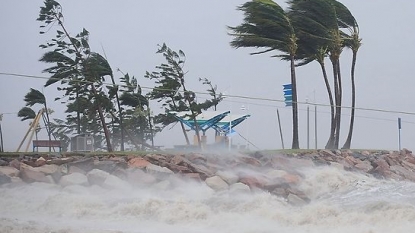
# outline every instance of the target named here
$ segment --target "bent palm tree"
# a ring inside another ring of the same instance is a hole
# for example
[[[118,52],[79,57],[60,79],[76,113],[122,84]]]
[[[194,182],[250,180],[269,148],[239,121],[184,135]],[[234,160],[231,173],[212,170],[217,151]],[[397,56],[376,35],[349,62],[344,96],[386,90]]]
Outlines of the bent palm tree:
[[[281,51],[289,57],[290,63],[291,80],[293,96],[292,104],[293,128],[293,133],[292,148],[295,149],[299,148],[298,129],[298,115],[297,90],[295,68],[295,59],[298,46],[297,41],[298,39],[293,25],[288,15],[278,4],[271,0],[253,0],[242,5],[238,9],[244,12],[244,19],[241,25],[234,27],[228,27],[232,32],[229,34],[234,37],[230,45],[235,48],[248,47],[265,48],[265,50],[250,54],[260,54],[273,51]],[[272,57],[282,57],[284,56],[276,55]]]

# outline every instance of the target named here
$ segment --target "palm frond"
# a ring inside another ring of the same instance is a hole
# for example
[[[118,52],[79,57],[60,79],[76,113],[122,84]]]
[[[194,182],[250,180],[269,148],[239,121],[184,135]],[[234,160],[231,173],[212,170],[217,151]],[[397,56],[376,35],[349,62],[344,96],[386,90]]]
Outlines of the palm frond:
[[[21,121],[24,121],[30,119],[34,119],[36,116],[36,114],[34,110],[28,107],[22,107],[24,108],[20,109],[17,115],[22,118]]]

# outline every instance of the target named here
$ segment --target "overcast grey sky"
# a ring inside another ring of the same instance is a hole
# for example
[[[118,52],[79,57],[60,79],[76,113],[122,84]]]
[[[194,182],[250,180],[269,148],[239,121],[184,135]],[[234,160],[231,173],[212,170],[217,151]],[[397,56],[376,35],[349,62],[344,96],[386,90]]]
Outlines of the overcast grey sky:
[[[193,90],[204,91],[204,87],[197,81],[199,77],[208,78],[217,85],[220,91],[235,95],[240,95],[278,100],[283,100],[282,85],[290,82],[289,63],[280,61],[269,54],[250,56],[251,49],[234,49],[229,46],[231,37],[227,35],[226,25],[235,26],[242,22],[242,13],[235,9],[245,0],[212,0],[208,1],[184,0],[137,1],[61,0],[66,27],[73,35],[85,28],[90,31],[90,43],[92,50],[103,54],[103,47],[117,79],[123,75],[117,69],[135,76],[144,87],[151,87],[152,83],[143,78],[145,71],[155,71],[154,67],[164,61],[160,55],[156,55],[157,45],[164,42],[174,50],[182,49],[186,54],[187,81]],[[415,101],[413,97],[415,82],[412,69],[415,64],[415,26],[414,1],[402,0],[397,1],[379,0],[346,0],[340,1],[350,9],[359,23],[363,45],[358,55],[356,71],[357,107],[415,113]],[[38,34],[40,23],[36,21],[43,0],[2,0],[0,10],[0,72],[23,74],[48,77],[40,71],[48,66],[37,61],[45,51],[37,47],[54,36],[55,32],[51,31],[44,35]],[[281,148],[276,113],[278,107],[281,115],[285,145],[291,147],[291,108],[285,108],[282,102],[260,101],[229,98],[220,105],[220,109],[242,114],[241,105],[247,106],[252,117],[238,127],[239,132],[261,149]],[[54,117],[64,118],[64,106],[58,102],[53,102],[54,98],[61,95],[54,86],[42,88],[46,80],[0,75],[0,113],[4,114],[2,124],[6,151],[15,151],[28,128],[28,122],[21,122],[16,113],[24,106],[23,97],[31,87],[42,90],[48,99],[50,107],[55,110]],[[413,148],[415,141],[415,115],[357,110],[352,148],[398,149],[397,117],[403,117],[402,147]],[[319,66],[315,63],[297,69],[298,91],[298,100],[327,104],[328,100]],[[318,147],[324,147],[329,133],[329,108],[318,106]],[[351,51],[345,50],[341,59],[344,89],[344,106],[350,106],[350,84],[349,80]],[[185,143],[177,125],[173,129],[160,132],[156,139],[156,144],[169,146]],[[306,149],[306,105],[300,105],[300,146]],[[346,137],[349,120],[349,110],[344,110],[341,145]],[[314,113],[310,113],[310,145],[314,148]],[[240,137],[234,136],[235,144],[245,144]],[[284,1],[276,1],[284,6]],[[211,143],[213,138],[207,138]]]

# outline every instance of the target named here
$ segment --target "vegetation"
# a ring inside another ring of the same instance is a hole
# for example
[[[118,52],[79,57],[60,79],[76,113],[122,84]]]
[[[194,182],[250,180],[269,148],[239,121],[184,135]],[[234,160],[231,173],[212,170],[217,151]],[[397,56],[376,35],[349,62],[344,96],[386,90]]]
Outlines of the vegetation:
[[[217,87],[208,78],[199,78],[202,84],[208,86],[209,99],[199,102],[196,93],[187,86],[188,73],[185,69],[186,57],[182,50],[174,51],[165,44],[159,45],[156,54],[161,54],[166,61],[155,67],[155,71],[146,73],[143,77],[154,81],[154,86],[149,93],[144,94],[137,78],[123,73],[118,84],[107,58],[91,50],[89,43],[89,32],[85,29],[72,37],[63,21],[62,7],[56,0],[45,0],[37,20],[42,23],[40,34],[49,33],[57,27],[56,34],[48,41],[38,47],[47,50],[39,60],[51,65],[43,71],[51,75],[44,87],[60,84],[57,88],[63,95],[54,99],[66,105],[66,119],[50,119],[49,114],[53,111],[47,108],[46,98],[39,90],[31,89],[24,98],[26,106],[19,111],[18,116],[24,120],[35,119],[36,113],[32,106],[40,105],[48,138],[55,137],[63,141],[68,146],[72,135],[87,134],[94,135],[94,148],[102,148],[110,152],[127,148],[137,150],[154,149],[154,136],[168,126],[178,121],[171,112],[189,112],[188,117],[192,119],[199,147],[201,147],[201,138],[196,118],[201,111],[212,108],[216,111],[217,106],[223,99],[223,95],[217,91]],[[343,91],[340,58],[345,48],[350,48],[353,54],[351,66],[351,116],[347,138],[342,148],[351,148],[356,100],[355,71],[358,51],[361,45],[358,25],[354,17],[347,7],[335,0],[287,0],[288,8],[284,9],[273,0],[251,0],[237,8],[245,14],[241,25],[229,27],[229,33],[232,38],[230,45],[235,48],[250,47],[263,49],[250,54],[274,53],[270,56],[290,62],[290,78],[293,93],[292,100],[292,149],[299,149],[298,120],[298,97],[296,69],[315,61],[319,63],[330,106],[331,117],[329,138],[325,148],[335,149],[339,147]],[[152,100],[160,104],[164,112],[154,115],[150,106]],[[332,77],[331,81],[325,66],[326,59],[331,62]],[[190,141],[183,123],[179,122],[188,146]]]
[[[361,44],[357,22],[347,7],[335,0],[288,0],[289,9],[284,10],[272,0],[253,0],[242,5],[238,9],[244,12],[245,18],[239,26],[229,28],[234,38],[230,45],[236,48],[244,47],[267,48],[263,51],[250,54],[259,54],[278,50],[279,54],[272,55],[291,62],[291,80],[293,92],[293,138],[292,149],[299,149],[298,136],[298,114],[295,66],[301,66],[315,60],[320,64],[331,108],[331,123],[330,134],[326,148],[334,149],[339,148],[340,128],[342,105],[342,81],[340,67],[340,55],[345,47],[352,48],[353,54],[351,77],[352,87],[352,109],[348,136],[343,148],[350,148],[354,123],[355,103],[355,68],[357,52]],[[332,63],[333,77],[333,89],[329,81],[324,63],[327,56]]]

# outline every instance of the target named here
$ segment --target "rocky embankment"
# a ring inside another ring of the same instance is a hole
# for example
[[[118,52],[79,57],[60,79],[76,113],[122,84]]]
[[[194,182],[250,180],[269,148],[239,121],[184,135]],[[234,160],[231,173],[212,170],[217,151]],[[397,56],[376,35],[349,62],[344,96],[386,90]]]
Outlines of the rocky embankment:
[[[381,179],[407,180],[415,182],[415,157],[410,150],[405,149],[399,152],[393,151],[359,151],[321,150],[305,152],[294,154],[276,154],[257,152],[248,154],[236,152],[218,153],[178,153],[174,154],[160,153],[151,153],[144,155],[67,155],[63,154],[58,156],[48,155],[22,155],[18,158],[4,157],[0,158],[0,186],[11,187],[27,183],[42,182],[54,184],[64,187],[72,185],[92,186],[97,185],[106,189],[114,189],[126,187],[169,189],[176,184],[173,178],[177,178],[195,182],[204,183],[216,192],[248,193],[260,190],[282,197],[292,204],[304,204],[310,201],[309,197],[300,189],[299,184],[307,177],[300,171],[305,168],[323,166],[331,166],[339,169],[363,173]]]

